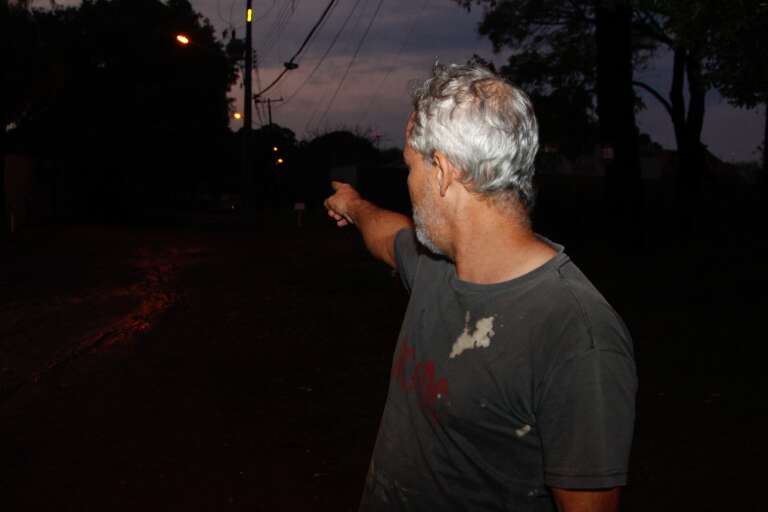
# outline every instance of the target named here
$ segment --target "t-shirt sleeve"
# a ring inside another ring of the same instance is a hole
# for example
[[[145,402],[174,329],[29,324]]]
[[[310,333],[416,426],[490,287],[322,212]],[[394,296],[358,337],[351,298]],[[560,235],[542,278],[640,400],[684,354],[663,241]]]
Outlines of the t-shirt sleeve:
[[[419,256],[419,245],[414,230],[409,228],[404,228],[398,232],[395,238],[395,254],[397,270],[401,277],[403,284],[410,293],[417,269]]]
[[[540,432],[544,457],[545,483],[551,487],[574,489],[594,489],[615,487],[626,484],[635,413],[635,397],[637,385],[634,361],[631,356],[617,351],[593,347],[577,354],[554,369],[544,385],[537,413],[537,422]]]

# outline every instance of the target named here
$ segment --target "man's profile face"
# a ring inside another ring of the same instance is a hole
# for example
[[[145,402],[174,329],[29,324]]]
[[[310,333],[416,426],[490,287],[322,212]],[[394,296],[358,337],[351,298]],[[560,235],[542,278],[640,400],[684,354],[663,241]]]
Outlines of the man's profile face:
[[[437,245],[439,238],[437,234],[444,223],[444,219],[439,210],[437,199],[440,193],[437,189],[435,177],[436,169],[423,159],[421,154],[411,148],[406,139],[403,155],[409,170],[408,179],[408,187],[413,209],[413,219],[418,240],[431,251],[436,254],[441,255],[446,253]]]

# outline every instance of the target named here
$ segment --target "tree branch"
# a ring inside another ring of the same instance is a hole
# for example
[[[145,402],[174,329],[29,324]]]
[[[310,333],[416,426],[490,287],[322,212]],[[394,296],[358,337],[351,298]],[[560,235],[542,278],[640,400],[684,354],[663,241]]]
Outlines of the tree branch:
[[[645,90],[648,92],[662,104],[674,122],[674,117],[673,113],[672,106],[659,92],[649,85],[643,82],[637,81],[633,81],[632,84]]]
[[[590,23],[594,23],[594,19],[588,17],[582,7],[574,0],[569,0],[569,2],[573,8],[576,12],[577,16],[583,21]]]
[[[655,40],[671,47],[675,46],[675,41],[665,33],[663,29],[659,24],[657,20],[653,17],[651,13],[645,11],[635,10],[635,13],[641,18],[640,22],[634,25],[635,30],[642,34],[646,35]]]
[[[672,117],[677,141],[678,149],[682,150],[687,147],[687,141],[685,119],[686,119],[683,89],[685,69],[685,62],[687,58],[687,52],[681,48],[675,48],[674,52],[672,84],[670,90],[670,97],[672,109]]]

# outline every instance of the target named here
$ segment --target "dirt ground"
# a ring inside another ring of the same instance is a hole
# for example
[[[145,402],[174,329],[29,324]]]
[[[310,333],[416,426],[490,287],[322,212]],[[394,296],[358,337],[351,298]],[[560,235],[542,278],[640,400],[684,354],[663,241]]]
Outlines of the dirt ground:
[[[407,297],[396,276],[370,258],[353,230],[338,230],[317,213],[298,228],[290,216],[274,216],[246,226],[227,216],[140,226],[56,226],[30,228],[3,245],[0,257],[0,511],[179,510],[355,510],[385,396],[392,351]],[[767,338],[758,324],[767,307],[768,263],[755,255],[766,254],[767,241],[736,235],[730,240],[653,244],[633,252],[619,251],[608,240],[557,239],[624,317],[635,339],[641,386],[630,484],[625,491],[623,511],[702,510],[765,511],[759,495],[768,453],[765,362]]]

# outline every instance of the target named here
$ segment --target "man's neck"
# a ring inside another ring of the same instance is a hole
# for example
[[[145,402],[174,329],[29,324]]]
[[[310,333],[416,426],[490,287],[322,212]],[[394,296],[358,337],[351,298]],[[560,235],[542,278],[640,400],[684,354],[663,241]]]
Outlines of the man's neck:
[[[556,255],[556,250],[534,235],[527,221],[519,216],[493,207],[478,209],[463,217],[456,227],[452,247],[452,255],[456,265],[457,275],[461,280],[479,284],[492,284],[507,281],[524,275],[543,265]]]

